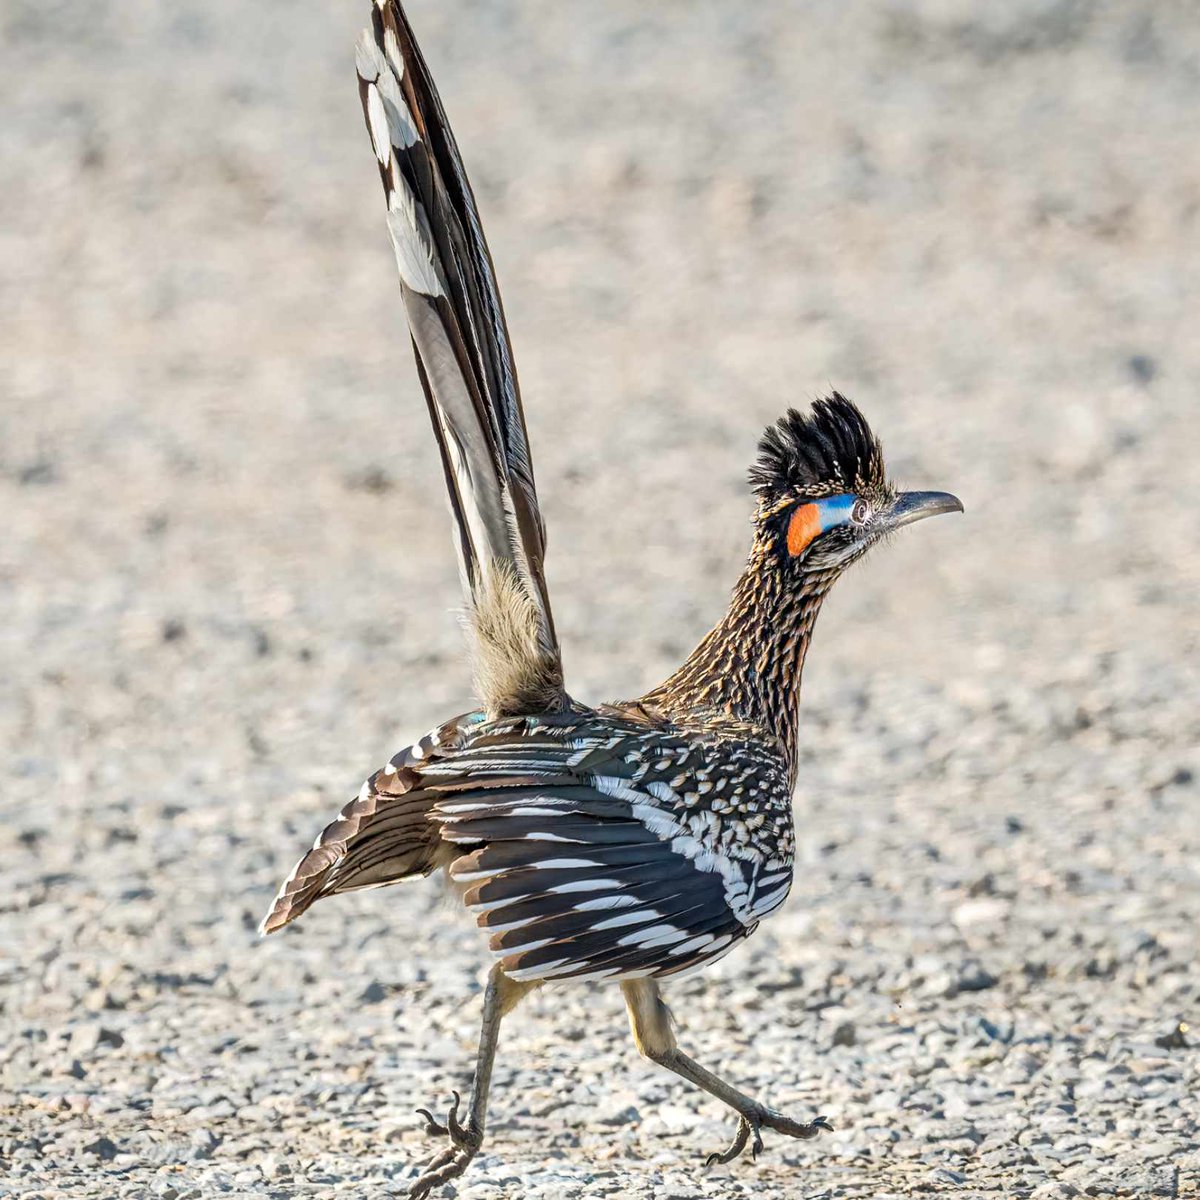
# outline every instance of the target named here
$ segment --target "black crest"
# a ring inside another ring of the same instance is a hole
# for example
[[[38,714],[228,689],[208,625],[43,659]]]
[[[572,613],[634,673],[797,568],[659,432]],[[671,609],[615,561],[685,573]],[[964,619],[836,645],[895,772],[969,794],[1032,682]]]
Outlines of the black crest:
[[[886,479],[882,448],[858,407],[837,392],[814,403],[808,415],[791,408],[780,420],[766,429],[759,443],[758,456],[749,473],[750,484],[765,506],[783,498],[808,493],[816,497],[843,492],[886,487]]]

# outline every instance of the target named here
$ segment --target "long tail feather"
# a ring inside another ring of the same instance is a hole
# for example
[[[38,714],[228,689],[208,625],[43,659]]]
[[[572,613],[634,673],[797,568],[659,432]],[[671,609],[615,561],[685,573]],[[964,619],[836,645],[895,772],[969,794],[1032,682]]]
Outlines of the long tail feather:
[[[398,0],[376,0],[370,29],[364,31],[356,55],[362,104],[387,199],[388,221],[419,372],[443,460],[465,590],[477,637],[478,682],[486,707],[495,714],[556,708],[564,704],[561,659],[546,588],[543,564],[545,540],[513,358],[494,269],[470,185],[439,97]]]

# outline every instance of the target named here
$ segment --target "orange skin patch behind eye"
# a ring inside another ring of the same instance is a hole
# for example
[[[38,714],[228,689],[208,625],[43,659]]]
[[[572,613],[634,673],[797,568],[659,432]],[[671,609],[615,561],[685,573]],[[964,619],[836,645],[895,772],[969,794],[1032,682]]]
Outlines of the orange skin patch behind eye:
[[[790,555],[796,557],[802,554],[813,540],[822,530],[822,522],[817,504],[811,503],[799,506],[790,517],[787,533],[787,548]]]

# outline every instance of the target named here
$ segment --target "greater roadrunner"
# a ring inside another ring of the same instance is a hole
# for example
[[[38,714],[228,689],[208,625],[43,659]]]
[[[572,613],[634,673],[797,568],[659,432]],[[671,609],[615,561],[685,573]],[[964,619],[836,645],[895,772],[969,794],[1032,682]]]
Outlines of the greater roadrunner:
[[[543,571],[544,536],[505,318],[475,200],[432,79],[399,2],[377,0],[356,54],[361,99],[387,202],[387,218],[417,363],[445,471],[473,640],[479,709],[446,722],[374,773],[288,876],[261,928],[280,929],[321,897],[443,871],[495,954],[484,997],[482,1030],[468,1114],[460,1121],[458,1095],[443,1124],[423,1109],[429,1131],[450,1141],[412,1186],[415,1198],[461,1173],[481,1145],[499,1023],[523,995],[546,981],[603,980],[621,983],[639,1051],[720,1099],[739,1115],[736,1136],[709,1161],[731,1161],[748,1146],[757,1155],[763,1126],[799,1139],[830,1127],[823,1117],[799,1123],[733,1088],[679,1050],[658,981],[697,970],[732,950],[785,901],[792,879],[794,841],[791,802],[797,769],[798,701],[802,666],[820,605],[838,575],[883,537],[904,524],[963,507],[953,495],[897,491],[888,479],[880,446],[857,407],[836,393],[804,414],[792,410],[764,433],[749,477],[757,500],[750,558],[725,615],[671,678],[636,700],[589,707],[568,696]]]

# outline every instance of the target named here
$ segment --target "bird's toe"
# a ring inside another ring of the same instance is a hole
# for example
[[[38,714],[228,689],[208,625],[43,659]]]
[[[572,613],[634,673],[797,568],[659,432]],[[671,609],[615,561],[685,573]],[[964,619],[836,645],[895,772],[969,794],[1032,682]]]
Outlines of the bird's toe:
[[[462,1149],[477,1150],[482,1138],[470,1121],[464,1126],[458,1118],[461,1101],[460,1092],[452,1091],[453,1101],[448,1111],[445,1123],[439,1122],[428,1108],[419,1108],[415,1111],[425,1119],[425,1134],[438,1137],[448,1137],[453,1146]]]
[[[753,1135],[752,1156],[756,1157],[763,1145],[757,1120],[743,1115],[739,1117],[738,1127],[732,1142],[727,1149],[709,1154],[705,1161],[706,1167],[731,1162],[743,1152],[747,1144]]]
[[[475,1149],[452,1146],[445,1150],[431,1161],[412,1184],[409,1190],[409,1200],[422,1200],[434,1190],[463,1174],[475,1154]]]
[[[762,1118],[762,1124],[775,1131],[794,1138],[805,1140],[816,1138],[821,1132],[833,1132],[833,1127],[825,1116],[820,1115],[808,1122],[798,1122],[781,1113],[766,1109]]]

